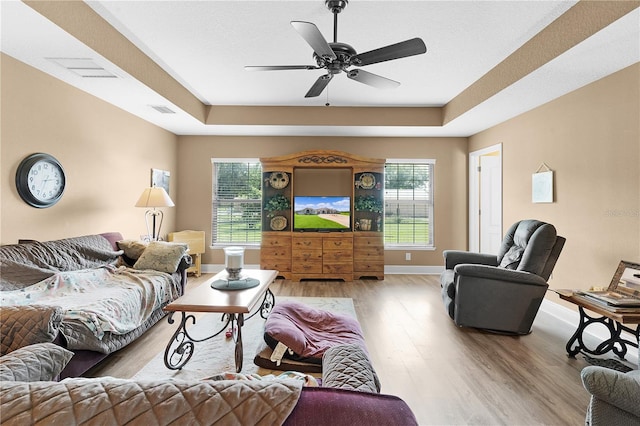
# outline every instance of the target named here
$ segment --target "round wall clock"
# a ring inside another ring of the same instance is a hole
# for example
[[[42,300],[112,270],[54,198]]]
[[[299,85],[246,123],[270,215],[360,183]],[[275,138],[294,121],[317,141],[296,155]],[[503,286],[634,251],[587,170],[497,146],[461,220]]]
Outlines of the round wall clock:
[[[19,194],[26,203],[37,208],[44,208],[52,206],[59,201],[63,194],[66,182],[64,170],[59,161],[49,154],[41,153],[37,153],[24,158],[18,166],[16,174],[16,187]]]

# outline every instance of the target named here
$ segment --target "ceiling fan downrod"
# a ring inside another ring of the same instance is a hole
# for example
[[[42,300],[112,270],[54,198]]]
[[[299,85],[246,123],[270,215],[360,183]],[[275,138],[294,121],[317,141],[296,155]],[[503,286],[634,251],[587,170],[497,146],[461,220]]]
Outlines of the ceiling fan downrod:
[[[325,4],[328,9],[333,13],[334,20],[333,43],[338,43],[337,38],[337,24],[338,22],[337,17],[340,12],[347,6],[349,0],[325,0]]]

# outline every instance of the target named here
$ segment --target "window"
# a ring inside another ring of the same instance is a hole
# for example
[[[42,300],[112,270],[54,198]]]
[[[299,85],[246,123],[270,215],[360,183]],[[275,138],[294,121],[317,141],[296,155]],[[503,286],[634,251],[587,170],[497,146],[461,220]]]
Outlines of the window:
[[[216,245],[227,245],[231,244],[246,245],[258,245],[261,240],[261,183],[262,171],[260,162],[256,159],[212,159],[213,170],[212,243]]]
[[[394,160],[388,159],[385,168],[385,210],[384,233],[385,247],[389,248],[410,246],[414,247],[433,248],[433,180],[434,160]]]

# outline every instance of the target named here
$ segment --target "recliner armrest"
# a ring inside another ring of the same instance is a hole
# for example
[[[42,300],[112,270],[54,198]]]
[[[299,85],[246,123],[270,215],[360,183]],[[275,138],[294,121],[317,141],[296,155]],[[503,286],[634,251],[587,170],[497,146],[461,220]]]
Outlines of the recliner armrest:
[[[517,284],[526,284],[533,285],[548,286],[548,283],[540,276],[524,271],[520,271],[485,265],[469,264],[459,264],[453,269],[456,275],[510,282]]]
[[[497,256],[489,254],[455,250],[444,250],[443,254],[445,261],[445,269],[454,269],[455,266],[459,264],[478,264],[492,266],[498,266]]]
[[[628,373],[624,373],[603,367],[593,366],[587,366],[581,372],[581,379],[586,390],[594,397],[604,401],[616,407],[640,417],[640,371],[636,370]]]

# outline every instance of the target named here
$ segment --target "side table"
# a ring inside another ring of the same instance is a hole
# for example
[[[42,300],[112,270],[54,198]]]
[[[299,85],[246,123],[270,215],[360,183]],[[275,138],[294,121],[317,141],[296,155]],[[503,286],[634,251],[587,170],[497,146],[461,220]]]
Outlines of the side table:
[[[557,292],[560,298],[578,306],[580,317],[577,329],[567,343],[566,348],[568,355],[573,357],[580,352],[596,355],[601,355],[612,352],[620,358],[624,359],[629,346],[638,348],[640,329],[640,308],[621,308],[598,303],[578,293],[568,290],[558,290]],[[610,337],[606,339],[594,349],[590,349],[584,342],[583,336],[585,329],[594,324],[603,324],[610,333]],[[623,332],[631,333],[635,338],[634,342],[623,337]],[[599,317],[591,316],[586,313],[585,309],[600,315]],[[636,325],[634,329],[623,324],[631,324]]]

